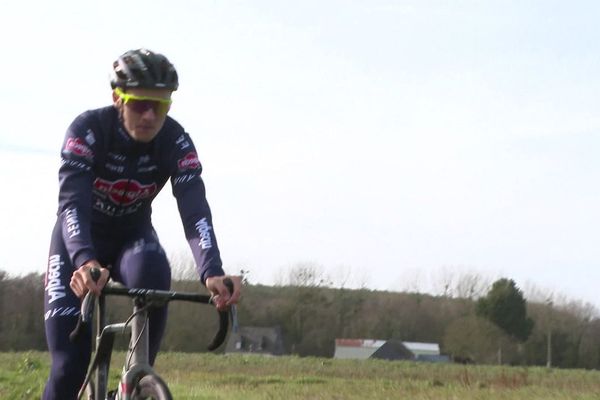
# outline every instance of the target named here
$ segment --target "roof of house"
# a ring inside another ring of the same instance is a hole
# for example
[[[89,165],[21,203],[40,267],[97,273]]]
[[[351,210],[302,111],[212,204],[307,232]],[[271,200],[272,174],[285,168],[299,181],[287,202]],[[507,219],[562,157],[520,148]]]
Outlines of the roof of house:
[[[384,359],[389,360],[411,360],[415,358],[415,356],[401,341],[397,340],[388,340],[372,354],[370,358]]]
[[[335,339],[335,351],[334,358],[356,358],[360,359],[373,358],[398,359],[418,359],[422,360],[429,359],[435,359],[435,356],[440,356],[440,349],[439,344],[435,343],[407,342],[396,340],[355,339]]]

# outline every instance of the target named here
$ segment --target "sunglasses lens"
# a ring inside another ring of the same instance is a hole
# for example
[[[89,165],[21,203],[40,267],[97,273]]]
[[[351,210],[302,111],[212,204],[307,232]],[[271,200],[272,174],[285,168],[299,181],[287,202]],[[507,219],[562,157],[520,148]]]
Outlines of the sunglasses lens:
[[[169,111],[170,107],[170,104],[163,103],[159,102],[157,102],[155,110],[158,114],[165,114]]]
[[[160,114],[165,113],[168,109],[168,105],[157,101],[147,100],[138,100],[130,99],[126,104],[135,112],[140,114],[144,113],[152,108],[155,113]]]

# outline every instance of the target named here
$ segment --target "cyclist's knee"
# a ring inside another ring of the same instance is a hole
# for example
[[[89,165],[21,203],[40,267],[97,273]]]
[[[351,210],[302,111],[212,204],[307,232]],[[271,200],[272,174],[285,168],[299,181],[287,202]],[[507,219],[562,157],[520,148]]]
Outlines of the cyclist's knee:
[[[168,290],[170,286],[171,274],[169,263],[165,253],[159,243],[139,241],[134,243],[132,246],[125,250],[119,260],[115,273],[115,277],[128,287],[139,287]]]

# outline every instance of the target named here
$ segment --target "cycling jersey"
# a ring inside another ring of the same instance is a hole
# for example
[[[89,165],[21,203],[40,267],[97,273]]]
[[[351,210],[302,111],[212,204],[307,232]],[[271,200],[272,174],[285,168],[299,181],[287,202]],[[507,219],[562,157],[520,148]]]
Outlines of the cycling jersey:
[[[102,238],[128,237],[136,231],[151,226],[151,202],[170,178],[185,233],[193,254],[201,281],[205,282],[207,277],[224,275],[219,251],[212,224],[211,212],[205,196],[205,188],[201,176],[202,167],[190,137],[174,119],[168,117],[158,135],[149,143],[135,142],[123,128],[117,108],[111,106],[82,113],[69,127],[62,148],[62,159],[59,174],[60,183],[58,217],[62,225],[62,233],[66,249],[75,269],[98,256],[93,240],[102,242]]]

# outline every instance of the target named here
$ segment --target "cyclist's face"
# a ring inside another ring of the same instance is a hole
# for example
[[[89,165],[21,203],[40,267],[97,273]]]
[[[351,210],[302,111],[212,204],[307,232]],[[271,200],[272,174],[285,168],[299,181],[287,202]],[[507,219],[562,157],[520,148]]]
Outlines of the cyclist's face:
[[[137,101],[134,97],[140,97],[162,99],[168,100],[171,96],[172,91],[164,89],[129,89],[125,92],[133,98],[125,101],[113,92],[113,100],[115,105],[120,111],[125,129],[132,138],[137,141],[146,143],[151,141],[158,134],[164,123],[167,115],[168,107],[158,101],[146,100]]]

